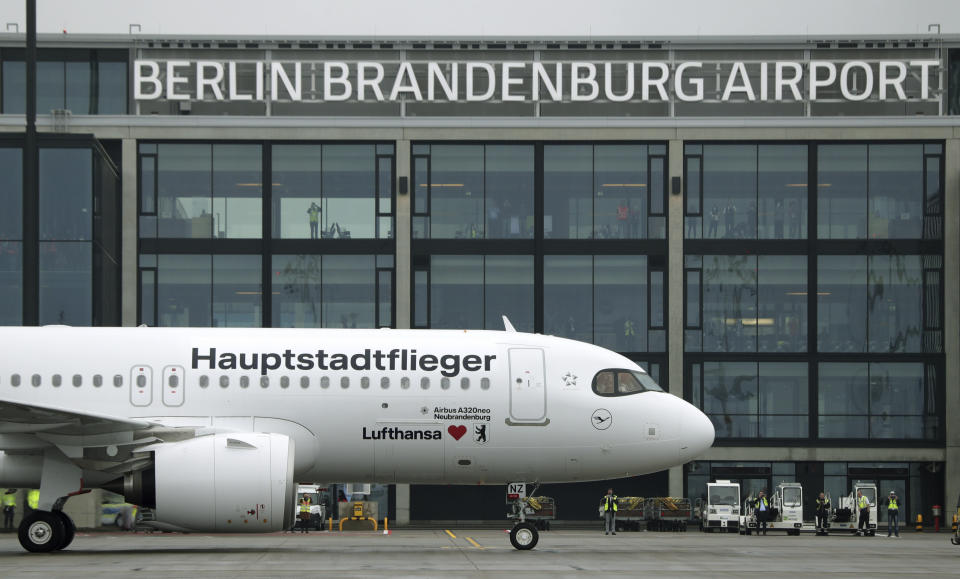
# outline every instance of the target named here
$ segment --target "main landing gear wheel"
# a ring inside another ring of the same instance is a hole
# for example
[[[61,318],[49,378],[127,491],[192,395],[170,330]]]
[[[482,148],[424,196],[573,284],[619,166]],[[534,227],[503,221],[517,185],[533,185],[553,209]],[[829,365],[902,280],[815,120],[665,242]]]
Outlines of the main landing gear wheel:
[[[54,511],[53,514],[59,517],[63,521],[65,532],[62,544],[55,549],[60,550],[64,549],[71,544],[75,536],[76,527],[71,518],[62,511]]]
[[[539,538],[539,534],[536,528],[531,523],[522,522],[514,526],[510,533],[510,541],[514,548],[521,550],[529,550],[535,547]]]
[[[27,516],[21,523],[18,530],[19,543],[29,552],[50,552],[61,548],[67,544],[66,540],[67,534],[66,526],[63,518],[52,512],[38,510]]]

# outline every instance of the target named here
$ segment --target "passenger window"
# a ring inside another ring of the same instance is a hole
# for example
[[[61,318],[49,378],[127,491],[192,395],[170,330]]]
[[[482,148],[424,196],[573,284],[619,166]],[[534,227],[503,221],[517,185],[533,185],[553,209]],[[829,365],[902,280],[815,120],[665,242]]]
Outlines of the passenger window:
[[[481,379],[481,382],[480,386],[482,390],[488,390],[490,387],[490,379],[485,377]]]
[[[382,390],[383,389],[388,389],[390,385],[390,381],[389,377],[383,376],[385,377],[382,377],[380,382]]]
[[[119,375],[119,374],[114,376],[113,381],[114,386],[119,388],[123,386],[123,379],[122,375]]]
[[[38,387],[40,386],[42,382],[41,377],[39,374],[33,374],[31,378],[31,382],[34,387]]]
[[[179,376],[175,374],[171,374],[168,378],[168,386],[172,388],[175,388],[179,386]]]
[[[245,375],[240,377],[240,387],[244,389],[248,388],[249,387],[249,383],[250,381],[248,376]]]
[[[223,388],[227,388],[229,385],[229,377],[226,375],[222,375],[219,379],[219,383],[222,389]]]
[[[401,388],[404,389],[409,389],[410,385],[410,379],[407,377],[402,377],[401,380]]]
[[[263,388],[268,388],[269,386],[269,377],[267,376],[261,376],[260,381],[260,386]]]
[[[420,385],[423,390],[425,390],[429,389],[430,385],[430,381],[429,377],[425,377],[427,376],[421,378]]]
[[[330,384],[330,380],[328,376],[322,376],[320,382],[321,388],[325,389],[329,388]]]
[[[341,379],[341,388],[345,389],[349,388],[350,381],[348,376],[343,376]]]
[[[370,385],[370,378],[365,376],[361,378],[361,388],[364,389],[368,389]]]
[[[290,380],[288,376],[282,376],[280,382],[280,387],[284,389],[288,388],[290,384]]]
[[[102,375],[97,374],[93,376],[93,385],[96,387],[101,387],[103,383],[103,379]]]
[[[441,388],[444,390],[448,390],[450,387],[450,379],[444,376],[441,380]]]
[[[72,376],[72,382],[73,386],[78,387],[82,386],[82,376],[78,374]]]
[[[470,381],[468,377],[462,377],[460,383],[461,381],[461,387],[464,391],[465,390],[469,389],[470,383]]]
[[[309,388],[309,377],[305,376],[302,376],[300,380],[300,384],[301,388],[305,389]]]
[[[55,387],[60,387],[61,385],[62,379],[61,375],[57,374],[56,374],[52,376],[52,385]]]
[[[209,384],[209,377],[206,375],[201,375],[199,379],[199,384],[201,388],[207,388]]]
[[[19,374],[15,374],[11,375],[11,385],[15,387],[17,387],[20,385],[21,379]]]
[[[146,377],[147,376],[142,375],[138,375],[136,379],[137,386],[141,388],[145,387],[147,382]]]

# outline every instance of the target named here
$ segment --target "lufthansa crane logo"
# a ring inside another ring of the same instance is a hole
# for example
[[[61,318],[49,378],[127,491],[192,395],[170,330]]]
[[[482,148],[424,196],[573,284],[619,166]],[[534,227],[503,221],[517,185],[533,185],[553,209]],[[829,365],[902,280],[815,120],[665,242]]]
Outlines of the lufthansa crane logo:
[[[595,429],[602,430],[608,429],[612,423],[612,415],[607,409],[598,409],[591,415],[591,423]]]

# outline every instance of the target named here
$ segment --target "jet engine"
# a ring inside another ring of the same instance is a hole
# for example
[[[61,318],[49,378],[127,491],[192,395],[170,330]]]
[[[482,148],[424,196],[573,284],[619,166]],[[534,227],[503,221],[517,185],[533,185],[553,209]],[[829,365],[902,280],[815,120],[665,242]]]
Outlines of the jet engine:
[[[154,468],[124,477],[124,493],[128,501],[153,508],[157,527],[199,531],[234,532],[271,532],[287,528],[292,524],[295,493],[294,468],[294,442],[286,435],[267,433],[234,433],[206,436],[179,442],[159,444],[150,448],[154,454]]]

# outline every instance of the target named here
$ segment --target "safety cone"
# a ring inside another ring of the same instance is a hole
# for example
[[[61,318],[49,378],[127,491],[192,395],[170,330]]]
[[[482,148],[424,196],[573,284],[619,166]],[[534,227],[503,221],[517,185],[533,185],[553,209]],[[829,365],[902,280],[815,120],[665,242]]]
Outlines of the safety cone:
[[[917,514],[916,521],[916,531],[918,532],[922,532],[923,530],[923,521],[922,514]]]

